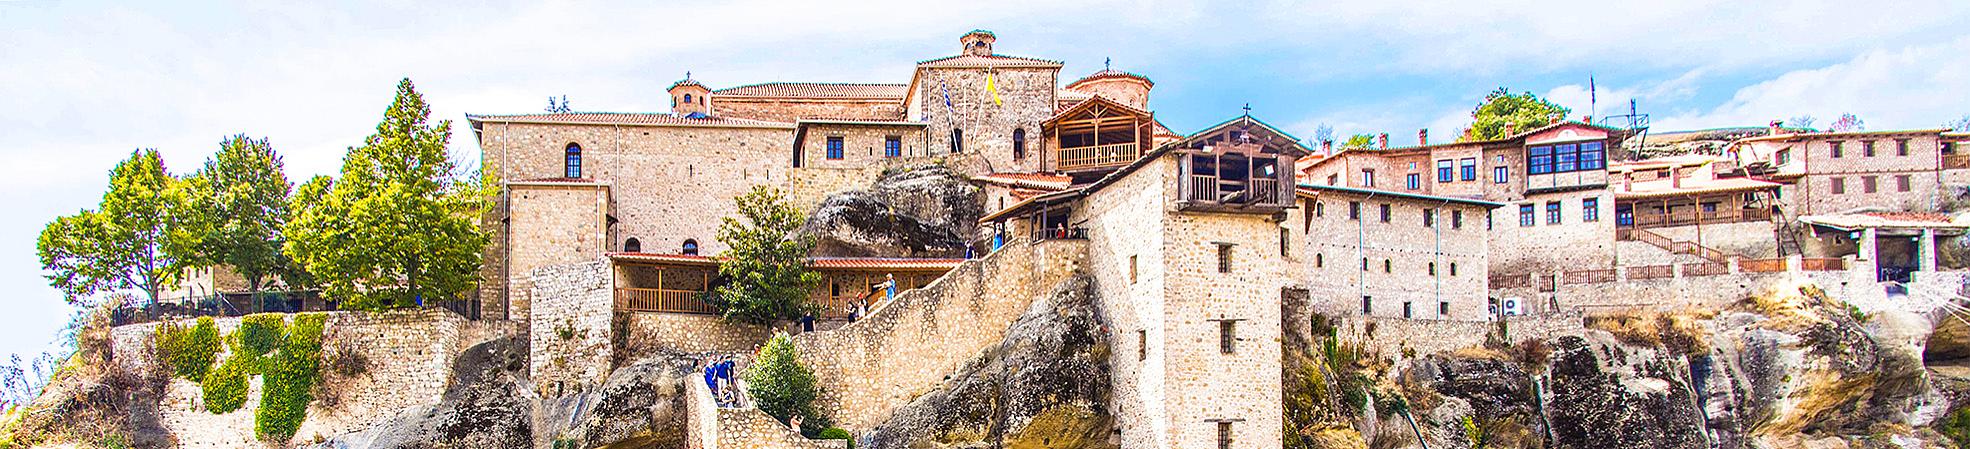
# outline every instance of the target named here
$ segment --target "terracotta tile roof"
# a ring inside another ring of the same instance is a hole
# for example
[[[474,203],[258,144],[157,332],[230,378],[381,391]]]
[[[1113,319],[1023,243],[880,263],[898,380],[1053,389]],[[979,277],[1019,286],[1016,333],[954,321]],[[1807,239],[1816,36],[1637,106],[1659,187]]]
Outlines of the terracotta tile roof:
[[[1074,86],[1086,82],[1100,79],[1113,78],[1130,78],[1137,79],[1152,86],[1154,85],[1153,81],[1142,75],[1129,72],[1110,69],[1105,69],[1079,79],[1066,85],[1071,89]]]
[[[1456,203],[1491,208],[1501,207],[1506,204],[1481,199],[1421,194],[1355,187],[1312,184],[1298,184],[1296,190],[1297,195],[1303,197],[1314,197],[1325,191],[1337,192],[1358,195],[1383,196],[1430,202]]]
[[[844,258],[830,257],[826,258],[813,258],[809,260],[808,267],[815,269],[883,269],[906,270],[951,270],[966,260],[964,259],[910,258]]]
[[[919,68],[976,67],[1061,67],[1063,63],[1058,61],[1035,58],[1001,55],[994,55],[987,56],[969,55],[959,55],[933,59],[918,62]]]
[[[1687,155],[1670,156],[1647,159],[1643,160],[1615,162],[1609,163],[1607,169],[1611,172],[1617,172],[1627,170],[1644,170],[1661,169],[1673,167],[1684,167],[1699,166],[1722,160],[1720,157],[1700,154],[1685,154]]]
[[[1958,229],[1970,228],[1970,222],[1959,222],[1945,214],[1921,212],[1898,212],[1866,212],[1843,214],[1813,215],[1799,217],[1800,222],[1845,230],[1854,230],[1868,228],[1935,228]]]
[[[606,255],[616,262],[637,262],[697,266],[714,266],[718,263],[708,256],[696,255],[650,253],[631,252],[613,252]]]
[[[1072,183],[1072,177],[1034,173],[992,173],[973,177],[973,180],[984,182],[1052,191],[1067,189]]]
[[[555,183],[578,184],[588,184],[597,183],[596,179],[588,178],[547,177],[549,178],[539,178],[510,181],[512,183]]]
[[[694,79],[687,78],[676,82],[666,90],[671,90],[681,86],[697,86],[704,87],[703,85]]]
[[[722,89],[713,91],[715,97],[835,98],[862,98],[901,99],[906,95],[908,86],[903,84],[785,82],[769,82]]]
[[[1876,131],[1829,132],[1806,132],[1788,133],[1751,137],[1739,140],[1741,142],[1775,140],[1808,140],[1831,139],[1874,136],[1899,135],[1905,134],[1916,135],[1941,135],[1949,130],[1937,128],[1939,129],[1880,130]]]
[[[573,113],[516,114],[512,115],[479,115],[467,114],[468,121],[474,123],[495,122],[545,123],[558,124],[612,124],[635,125],[673,126],[752,127],[792,128],[793,124],[789,123],[712,116],[698,117],[682,116],[665,113],[630,113],[578,112]]]

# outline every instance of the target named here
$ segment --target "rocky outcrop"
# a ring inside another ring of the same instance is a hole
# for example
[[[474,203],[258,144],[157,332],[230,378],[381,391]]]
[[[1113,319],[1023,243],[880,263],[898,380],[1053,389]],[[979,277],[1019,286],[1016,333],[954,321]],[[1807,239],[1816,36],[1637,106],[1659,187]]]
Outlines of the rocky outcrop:
[[[438,404],[411,408],[370,429],[333,438],[319,446],[338,449],[447,447],[452,448],[503,448],[530,447],[534,444],[532,420],[538,398],[527,376],[527,345],[520,337],[510,336],[475,346],[461,353],[453,366],[453,381]]]
[[[690,378],[696,361],[681,355],[660,354],[646,357],[614,371],[598,390],[549,400],[543,406],[542,419],[543,439],[571,442],[577,447],[685,448],[685,381]]]
[[[859,446],[877,449],[967,447],[1113,448],[1109,437],[1114,422],[1106,413],[1109,396],[1108,342],[1101,331],[1102,319],[1096,314],[1093,284],[1088,277],[1077,277],[1065,282],[1044,300],[1035,302],[1010,328],[1003,342],[991,348],[951,377],[943,387],[925,394],[901,409],[863,438]]]
[[[943,166],[925,165],[889,171],[868,190],[843,192],[829,196],[815,210],[800,232],[816,241],[812,255],[822,257],[960,257],[964,255],[966,242],[976,231],[976,222],[983,214],[979,190],[960,175]]]
[[[1682,376],[1677,374],[1676,361],[1652,354],[1622,354],[1623,349],[1611,340],[1595,343],[1577,335],[1557,338],[1551,368],[1549,416],[1553,438],[1559,447],[1594,448],[1610,447],[1707,448],[1702,432],[1702,417]]]

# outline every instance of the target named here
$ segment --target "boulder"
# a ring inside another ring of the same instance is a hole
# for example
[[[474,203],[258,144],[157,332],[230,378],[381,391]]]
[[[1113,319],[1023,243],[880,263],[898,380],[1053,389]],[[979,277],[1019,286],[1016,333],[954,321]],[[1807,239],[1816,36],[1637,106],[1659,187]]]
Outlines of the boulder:
[[[867,190],[841,192],[825,198],[809,218],[799,233],[815,239],[816,245],[811,254],[818,257],[963,257],[967,240],[975,234],[983,206],[979,190],[960,175],[943,166],[925,165],[889,171]]]
[[[375,448],[379,449],[444,447],[465,449],[530,447],[534,446],[532,421],[537,397],[527,375],[527,343],[519,336],[509,336],[474,346],[461,353],[454,363],[451,384],[437,404],[410,408],[368,429],[335,437],[316,446],[341,449]]]
[[[696,361],[683,355],[660,354],[645,357],[612,372],[600,388],[583,393],[550,400],[543,404],[542,431],[554,439],[574,442],[577,447],[685,447],[685,380],[689,379]]]
[[[1103,332],[1103,322],[1096,312],[1092,279],[1082,275],[1064,281],[1044,300],[1035,302],[1009,329],[1004,340],[954,374],[945,385],[914,400],[861,438],[860,447],[879,449],[974,447],[1042,447],[1063,449],[1115,447],[1110,438],[1114,424],[1106,409],[1110,394],[1108,358],[1109,344]]]

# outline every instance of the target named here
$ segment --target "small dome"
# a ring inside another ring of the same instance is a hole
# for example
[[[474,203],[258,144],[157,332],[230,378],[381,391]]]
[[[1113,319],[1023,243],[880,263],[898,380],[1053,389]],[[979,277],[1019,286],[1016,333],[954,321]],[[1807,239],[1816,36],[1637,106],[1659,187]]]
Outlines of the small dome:
[[[1153,87],[1153,81],[1146,77],[1138,74],[1122,71],[1110,69],[1104,69],[1079,79],[1067,85],[1067,88],[1072,89],[1077,85],[1098,80],[1107,79],[1129,79],[1138,81],[1147,86]]]

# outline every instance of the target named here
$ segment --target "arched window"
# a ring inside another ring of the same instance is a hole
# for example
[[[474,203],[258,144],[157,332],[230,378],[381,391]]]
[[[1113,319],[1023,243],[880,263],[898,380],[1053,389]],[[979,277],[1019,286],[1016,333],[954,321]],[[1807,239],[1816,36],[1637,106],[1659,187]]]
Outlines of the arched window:
[[[637,252],[641,252],[641,248],[640,241],[636,238],[628,238],[624,245],[624,251],[633,253]]]
[[[683,242],[682,249],[682,254],[687,255],[697,255],[699,252],[699,244],[693,239],[688,239]]]
[[[566,146],[566,152],[564,170],[564,177],[569,178],[582,178],[582,170],[581,149],[578,144],[571,143]]]
[[[693,103],[693,99],[692,95],[688,93],[684,95],[684,103],[688,104]]]
[[[962,129],[955,128],[952,130],[951,141],[951,153],[963,153],[963,136]]]
[[[1026,137],[1023,129],[1015,129],[1012,139],[1013,139],[1013,155],[1015,159],[1024,159],[1026,154],[1025,149]]]

